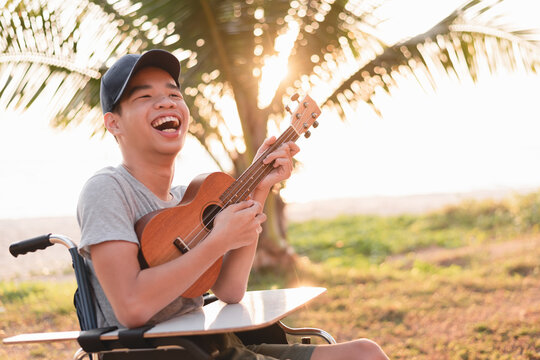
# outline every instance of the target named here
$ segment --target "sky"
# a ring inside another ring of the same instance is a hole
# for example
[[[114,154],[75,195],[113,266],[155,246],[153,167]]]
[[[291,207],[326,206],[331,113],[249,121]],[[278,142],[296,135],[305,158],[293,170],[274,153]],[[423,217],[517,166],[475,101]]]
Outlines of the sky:
[[[374,196],[397,196],[419,194],[470,192],[482,190],[517,190],[540,187],[540,76],[530,77],[507,75],[487,80],[475,85],[449,85],[438,90],[437,94],[414,93],[406,89],[397,93],[383,111],[383,119],[358,114],[344,122],[323,118],[310,139],[302,143],[302,151],[297,157],[304,165],[293,177],[284,192],[284,197],[290,201],[299,202],[321,199]],[[316,181],[319,189],[313,191],[309,185]]]
[[[320,126],[313,130],[310,139],[299,138],[298,143],[302,150],[296,157],[301,163],[281,193],[287,202],[306,202],[327,199],[465,192],[484,190],[515,190],[540,188],[540,76],[527,76],[516,74],[500,74],[473,85],[443,84],[435,94],[427,94],[414,87],[400,89],[394,93],[391,102],[381,98],[383,118],[375,117],[369,109],[361,109],[343,121],[330,112],[324,112],[319,119]],[[0,118],[0,218],[74,216],[78,196],[86,180],[102,167],[120,164],[121,157],[114,139],[110,136],[90,138],[91,128],[84,124],[63,129],[53,129],[35,113],[16,114],[3,112]],[[197,174],[219,170],[195,140],[189,139],[177,162],[174,184],[188,184]]]

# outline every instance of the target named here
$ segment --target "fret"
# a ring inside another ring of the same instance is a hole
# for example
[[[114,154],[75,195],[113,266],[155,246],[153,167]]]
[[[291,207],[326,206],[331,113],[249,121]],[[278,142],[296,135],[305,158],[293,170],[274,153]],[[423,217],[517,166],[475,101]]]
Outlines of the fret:
[[[251,193],[265,176],[271,172],[273,168],[273,163],[268,164],[264,164],[263,159],[269,154],[278,148],[284,143],[290,141],[296,141],[299,136],[291,125],[276,141],[272,146],[268,149],[249,167],[239,177],[222,195],[219,199],[225,204],[237,203],[246,200]]]

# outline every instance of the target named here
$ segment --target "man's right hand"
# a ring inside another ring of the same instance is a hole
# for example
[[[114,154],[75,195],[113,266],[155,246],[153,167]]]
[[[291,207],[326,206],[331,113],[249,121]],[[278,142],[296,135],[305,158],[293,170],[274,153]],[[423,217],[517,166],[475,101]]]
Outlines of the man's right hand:
[[[225,246],[225,251],[233,250],[242,247],[251,245],[257,242],[258,236],[262,230],[262,224],[266,219],[266,215],[262,212],[263,208],[259,202],[252,200],[247,200],[229,206],[222,210],[215,218],[213,232],[215,237],[220,239],[220,245]]]

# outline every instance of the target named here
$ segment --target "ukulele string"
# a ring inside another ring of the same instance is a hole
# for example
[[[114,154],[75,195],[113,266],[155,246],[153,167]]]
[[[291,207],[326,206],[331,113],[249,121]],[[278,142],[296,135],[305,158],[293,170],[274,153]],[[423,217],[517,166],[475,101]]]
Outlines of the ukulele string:
[[[184,244],[189,251],[191,245],[203,231],[205,228],[205,222],[210,223],[227,207],[232,203],[235,196],[238,198],[238,193],[242,192],[239,197],[241,198],[246,195],[249,190],[249,184],[240,184],[240,187],[230,198],[223,206],[220,210],[215,213],[210,213],[209,216],[213,216],[211,219],[203,218],[203,222],[198,224],[185,238],[190,238],[192,234],[200,228],[200,229],[191,239],[191,240]],[[257,183],[269,173],[273,170],[271,163],[260,169],[255,169],[255,178]],[[282,143],[284,143],[294,139],[297,134],[296,131],[292,131],[292,132],[284,137]],[[199,241],[199,242],[204,240],[208,236],[210,232],[207,232]],[[262,159],[265,154],[264,154],[258,159]],[[241,177],[245,175],[242,173]]]
[[[238,198],[242,199],[247,197],[246,193],[250,192],[249,184],[239,184],[240,187],[232,197],[226,202],[221,210],[230,205],[234,198]],[[255,169],[255,174],[251,177],[255,179],[254,183],[258,183],[267,175],[274,169],[271,163],[259,169]],[[292,140],[295,140],[296,132],[291,127],[292,132],[283,137],[282,141],[279,145]],[[268,151],[261,155],[260,159],[261,159],[272,151]],[[210,221],[214,220],[216,215]],[[242,192],[239,196],[237,194]]]
[[[234,192],[230,197],[232,201],[235,197],[242,199],[246,195],[246,191],[249,190],[249,186],[250,182],[244,184],[241,179],[246,177],[251,180],[251,183],[257,183],[273,169],[270,164],[266,164],[269,166],[264,166],[260,168],[256,169],[249,169],[239,177],[239,180],[228,189],[227,189],[224,194],[225,198],[230,195],[226,193]],[[267,149],[256,161],[262,162],[264,157],[268,155],[284,143],[294,139],[295,137],[294,129],[290,128],[285,131],[284,136],[277,141],[272,148]],[[247,189],[242,192],[239,196],[238,193],[242,191],[242,188],[247,186]],[[249,173],[255,171],[255,174],[249,176]],[[263,174],[261,178],[261,173],[257,173],[260,169]],[[263,173],[269,169],[269,171],[265,174]]]

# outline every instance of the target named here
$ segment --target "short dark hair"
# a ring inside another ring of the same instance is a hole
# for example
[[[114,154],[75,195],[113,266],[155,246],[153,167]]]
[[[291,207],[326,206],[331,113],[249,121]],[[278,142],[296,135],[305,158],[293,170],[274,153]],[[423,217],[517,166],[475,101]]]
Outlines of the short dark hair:
[[[122,115],[121,103],[121,99],[116,103],[114,104],[110,112],[115,113],[119,115]]]

